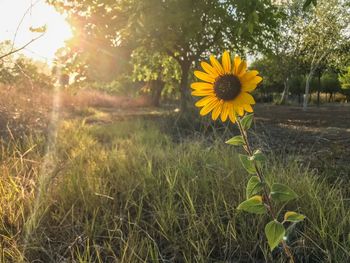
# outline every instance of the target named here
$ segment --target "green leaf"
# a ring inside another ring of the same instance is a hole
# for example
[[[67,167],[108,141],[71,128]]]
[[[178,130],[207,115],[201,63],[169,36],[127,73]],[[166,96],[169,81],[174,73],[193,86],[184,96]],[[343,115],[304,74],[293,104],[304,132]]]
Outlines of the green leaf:
[[[248,31],[249,33],[253,33],[254,29],[254,22],[253,21],[249,21],[248,24]]]
[[[301,214],[297,213],[293,211],[287,211],[284,216],[284,221],[289,222],[299,222],[304,220],[305,218],[305,216]]]
[[[304,4],[303,5],[303,10],[307,10],[306,9],[312,2],[312,0],[305,0]]]
[[[283,225],[281,223],[274,220],[274,221],[269,222],[265,227],[265,232],[271,251],[282,241],[285,234],[285,229]]]
[[[256,173],[256,169],[255,168],[254,163],[250,158],[250,157],[245,155],[239,154],[239,157],[241,162],[243,166],[246,170],[247,172],[251,174],[255,174]]]
[[[266,211],[265,205],[264,205],[262,201],[262,197],[258,195],[256,195],[245,201],[240,204],[237,208],[238,210],[242,210],[250,213],[261,214],[265,213]]]
[[[291,189],[288,186],[281,184],[276,183],[272,185],[271,190],[271,196],[274,201],[282,202],[286,202],[294,199],[298,197],[298,195]]]
[[[266,161],[266,157],[265,156],[261,151],[262,150],[256,150],[253,155],[253,156],[249,159],[254,160],[261,163]]]
[[[225,142],[228,144],[237,146],[242,145],[244,144],[244,140],[242,136],[240,135],[236,136],[235,136],[227,141]]]
[[[44,25],[40,27],[32,27],[32,26],[28,29],[32,32],[37,33],[43,33],[47,31],[47,27],[48,26]]]
[[[247,198],[249,198],[254,195],[258,194],[263,188],[263,184],[258,177],[259,176],[252,176],[249,180],[247,184],[246,190],[246,194]]]
[[[245,130],[247,130],[251,127],[253,119],[254,114],[247,114],[249,115],[244,116],[241,121],[242,128]]]

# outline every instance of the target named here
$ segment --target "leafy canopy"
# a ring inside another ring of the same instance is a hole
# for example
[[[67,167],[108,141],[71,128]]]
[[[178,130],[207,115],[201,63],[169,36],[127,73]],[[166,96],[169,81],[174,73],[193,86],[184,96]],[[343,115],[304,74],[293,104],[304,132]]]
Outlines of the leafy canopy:
[[[243,0],[165,0],[118,0],[114,1],[104,0],[100,1],[88,0],[48,0],[54,7],[68,15],[68,20],[73,28],[74,38],[68,43],[71,52],[77,54],[90,67],[96,67],[96,55],[102,63],[109,58],[124,63],[135,48],[144,47],[151,52],[164,52],[173,57],[180,63],[189,63],[199,58],[203,52],[211,52],[226,49],[234,49],[243,51],[246,47],[252,50],[261,49],[266,49],[273,38],[277,36],[276,27],[281,17],[278,8],[269,1]]]

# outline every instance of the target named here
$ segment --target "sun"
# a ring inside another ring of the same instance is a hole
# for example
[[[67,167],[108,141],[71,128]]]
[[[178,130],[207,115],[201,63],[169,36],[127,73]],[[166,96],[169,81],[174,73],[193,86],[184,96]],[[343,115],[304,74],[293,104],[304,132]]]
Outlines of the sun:
[[[19,47],[27,43],[38,35],[38,33],[33,32],[29,29],[39,27],[46,25],[47,29],[43,37],[30,44],[22,53],[33,58],[43,60],[49,63],[51,63],[55,56],[55,53],[59,48],[64,46],[66,40],[72,37],[72,31],[64,16],[56,11],[53,6],[48,5],[44,0],[39,1],[25,0],[13,0],[9,1],[0,1],[0,42],[7,40],[14,40],[15,46]]]

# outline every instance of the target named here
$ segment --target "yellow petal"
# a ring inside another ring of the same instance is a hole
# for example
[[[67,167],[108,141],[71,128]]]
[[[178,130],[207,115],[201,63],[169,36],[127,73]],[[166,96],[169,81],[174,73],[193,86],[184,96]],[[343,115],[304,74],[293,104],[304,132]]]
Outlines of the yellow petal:
[[[231,106],[232,108],[232,104],[226,102],[223,104],[223,108],[221,114],[221,121],[224,122],[227,120],[229,114],[229,110]]]
[[[258,71],[254,70],[246,72],[243,76],[240,77],[240,80],[243,86],[244,82],[247,82],[251,80],[257,76],[258,75]]]
[[[247,104],[255,104],[255,100],[254,100],[253,96],[248,93],[244,92],[242,92],[242,98],[246,105]]]
[[[253,84],[258,84],[262,81],[262,77],[258,76],[254,77],[250,82],[255,83]]]
[[[251,105],[247,104],[243,104],[242,106],[245,111],[248,112],[253,112],[253,107],[252,109]]]
[[[200,115],[203,116],[207,114],[211,111],[212,111],[214,107],[216,107],[219,103],[219,101],[215,100],[205,105],[200,111]]]
[[[217,120],[217,119],[219,116],[222,110],[222,107],[223,105],[220,101],[215,108],[213,110],[212,114],[212,118],[213,120]]]
[[[214,67],[213,67],[209,64],[206,62],[201,62],[201,65],[204,71],[208,73],[208,74],[214,78],[215,78],[219,75],[217,71],[216,71]]]
[[[255,101],[253,97],[249,93],[245,92],[241,92],[233,101],[235,105],[240,106],[243,104],[255,104]]]
[[[242,87],[241,87],[243,91],[248,92],[254,91],[256,89],[257,85],[255,84],[247,83],[249,84],[245,83],[247,84],[242,85]]]
[[[215,79],[216,78],[214,78],[210,75],[206,73],[199,71],[194,71],[194,75],[198,78],[202,80],[207,82],[214,83]]]
[[[229,118],[233,124],[234,123],[236,122],[236,117],[234,109],[234,107],[232,107],[229,111]]]
[[[235,110],[239,116],[243,116],[244,114],[244,112],[243,107],[237,106],[236,105]]]
[[[191,84],[191,88],[197,90],[205,90],[203,89],[208,90],[213,89],[213,84],[205,82],[195,82]]]
[[[196,107],[200,107],[205,106],[205,105],[210,103],[218,99],[214,96],[208,96],[206,97],[205,97],[196,102],[195,105]]]
[[[210,95],[214,96],[215,94],[213,90],[194,90],[196,91],[192,91],[191,94],[191,95],[196,96],[210,96]]]
[[[216,58],[212,55],[210,57],[210,61],[213,67],[215,68],[219,75],[223,75],[224,73],[224,71],[221,65]]]
[[[233,72],[235,75],[239,75],[237,73],[239,65],[241,64],[241,59],[237,54],[234,59],[234,63]]]
[[[239,65],[238,69],[237,70],[237,75],[239,75],[239,76],[244,74],[245,73],[247,68],[247,64],[246,61],[243,60]]]
[[[223,53],[222,60],[222,66],[223,64],[224,73],[230,73],[231,69],[231,59],[228,51],[226,51]]]
[[[262,80],[262,77],[258,76],[256,76],[250,80],[246,81],[245,80],[242,84],[242,90],[245,91],[250,92],[256,89],[258,82],[259,84]]]

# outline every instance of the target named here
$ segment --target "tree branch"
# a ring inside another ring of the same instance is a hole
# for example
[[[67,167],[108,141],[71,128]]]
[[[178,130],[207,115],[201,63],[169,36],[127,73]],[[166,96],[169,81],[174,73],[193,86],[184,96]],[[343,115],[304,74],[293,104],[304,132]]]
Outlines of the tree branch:
[[[40,35],[34,38],[27,43],[21,47],[17,49],[11,51],[5,54],[0,56],[0,60],[2,60],[2,59],[15,53],[24,49],[32,43],[43,36],[45,33],[45,32]]]

